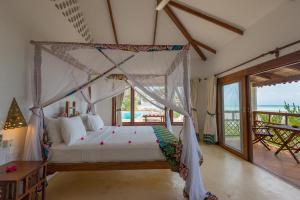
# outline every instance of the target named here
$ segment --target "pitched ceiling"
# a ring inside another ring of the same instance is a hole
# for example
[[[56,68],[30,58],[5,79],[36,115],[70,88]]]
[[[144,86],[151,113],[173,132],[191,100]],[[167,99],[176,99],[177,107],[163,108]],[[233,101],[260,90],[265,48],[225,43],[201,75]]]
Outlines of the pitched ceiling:
[[[142,44],[152,44],[154,28],[156,0],[110,0],[118,39],[119,43]],[[247,28],[278,6],[285,0],[208,0],[182,0],[177,2],[186,5],[196,10],[204,13],[243,30],[247,33]],[[234,39],[242,36],[212,23],[171,6],[170,6],[173,11],[193,38],[198,41],[205,44],[214,49],[219,50]],[[107,4],[107,0],[78,0],[85,17],[93,38],[95,42],[110,43],[115,43],[110,17]],[[165,11],[161,10],[158,15],[156,44],[185,44],[188,42],[172,21],[167,15]],[[206,56],[210,56],[214,54],[202,48],[200,48]],[[193,55],[196,55],[194,51]]]
[[[60,10],[55,7],[55,3],[67,0],[29,0],[25,1],[11,0],[9,1],[1,1],[1,5],[6,9],[11,10],[12,16],[30,30],[32,34],[32,39],[37,40],[43,39],[46,40],[71,41],[85,41],[74,27],[62,13]],[[152,44],[154,28],[156,0],[110,0],[119,43],[142,44]],[[247,35],[247,28],[262,18],[286,0],[186,0],[176,1],[211,16],[242,29]],[[178,9],[174,7],[170,6],[172,10],[185,27],[192,37],[192,38],[213,48],[219,50],[229,43],[234,41],[234,39],[242,36],[233,32]],[[113,31],[107,4],[107,0],[71,0],[77,1],[94,42],[107,43],[115,43]],[[156,44],[187,44],[187,40],[168,16],[164,10],[158,12]],[[208,57],[212,56],[212,53],[200,47],[204,54]],[[196,52],[192,52],[192,56],[197,56]]]

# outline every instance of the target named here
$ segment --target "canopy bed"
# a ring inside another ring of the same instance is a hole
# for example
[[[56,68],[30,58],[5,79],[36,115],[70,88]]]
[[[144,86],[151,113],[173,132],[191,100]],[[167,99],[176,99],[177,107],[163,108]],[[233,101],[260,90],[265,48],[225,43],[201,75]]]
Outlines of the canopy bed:
[[[33,78],[33,102],[32,113],[26,138],[24,156],[24,160],[37,160],[48,159],[50,173],[57,171],[131,169],[164,169],[168,168],[179,173],[186,183],[184,192],[193,200],[204,199],[218,199],[205,190],[201,177],[199,164],[202,158],[191,116],[192,114],[190,94],[189,53],[189,45],[125,45],[57,42],[39,42],[31,41],[35,48]],[[96,113],[95,104],[104,100],[121,94],[127,87],[131,87],[150,102],[160,108],[175,111],[185,116],[183,126],[179,139],[173,136],[169,115],[166,115],[166,128],[156,126],[132,127],[124,127],[120,126],[112,127],[98,126],[101,121]],[[89,110],[91,114],[86,117],[89,125],[98,127],[90,133],[84,122],[86,116],[64,117],[60,119],[49,119],[52,121],[58,120],[61,127],[62,141],[55,143],[49,139],[44,131],[45,123],[49,127],[49,120],[43,113],[44,108],[71,95],[77,95],[87,102]],[[92,87],[94,92],[92,98],[88,94],[88,87]]]

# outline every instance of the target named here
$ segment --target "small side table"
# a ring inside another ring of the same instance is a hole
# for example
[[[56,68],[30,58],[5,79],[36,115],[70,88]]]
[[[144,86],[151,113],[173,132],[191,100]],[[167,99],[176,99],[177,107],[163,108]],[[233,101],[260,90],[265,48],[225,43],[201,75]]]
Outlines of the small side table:
[[[45,194],[47,163],[46,161],[14,161],[1,166],[0,167],[0,200],[33,200],[40,199],[45,200]],[[10,173],[5,172],[6,167],[14,165],[18,168],[15,172],[8,172]]]

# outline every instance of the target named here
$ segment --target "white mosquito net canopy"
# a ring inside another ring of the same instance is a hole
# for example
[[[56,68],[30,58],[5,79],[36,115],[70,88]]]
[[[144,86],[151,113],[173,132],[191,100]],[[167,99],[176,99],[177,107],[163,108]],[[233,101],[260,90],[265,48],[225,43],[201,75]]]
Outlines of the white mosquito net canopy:
[[[204,199],[206,194],[201,178],[199,164],[201,155],[194,128],[191,116],[190,79],[189,45],[157,45],[153,46],[145,45],[120,45],[98,44],[62,43],[56,42],[32,42],[35,46],[34,64],[32,93],[33,99],[32,115],[29,122],[28,132],[26,138],[24,156],[24,160],[42,160],[42,153],[41,142],[43,131],[43,108],[73,94],[80,95],[89,105],[90,110],[95,113],[94,105],[102,100],[116,96],[123,92],[127,88],[132,87],[141,95],[155,105],[161,108],[165,107],[184,115],[184,119],[183,128],[180,136],[183,144],[181,159],[181,163],[187,167],[188,171],[188,175],[186,179],[186,190],[189,194],[189,199]],[[87,95],[87,89],[90,85],[95,92],[92,99]],[[169,115],[166,115],[167,118],[166,123],[169,130],[171,130]]]

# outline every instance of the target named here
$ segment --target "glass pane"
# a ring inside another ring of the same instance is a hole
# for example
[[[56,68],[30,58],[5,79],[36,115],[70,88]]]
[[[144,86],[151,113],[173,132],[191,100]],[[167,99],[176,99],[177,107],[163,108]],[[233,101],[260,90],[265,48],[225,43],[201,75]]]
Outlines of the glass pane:
[[[121,108],[122,112],[122,122],[130,122],[131,120],[131,90],[130,88],[126,90],[125,90],[123,99]]]
[[[173,111],[173,122],[183,122],[183,120],[184,116],[181,114],[177,112]]]
[[[241,120],[240,118],[241,114],[240,99],[240,87],[239,83],[232,83],[234,84],[230,84],[223,86],[223,110],[224,108],[223,117],[224,118],[223,125],[224,129],[223,131],[224,137],[224,141],[225,145],[229,146],[236,150],[241,151],[242,147],[241,143],[242,139],[241,140],[242,134]]]
[[[137,122],[164,122],[165,112],[164,110],[157,107],[144,98],[139,94],[136,91],[135,96],[135,116],[134,121]]]

